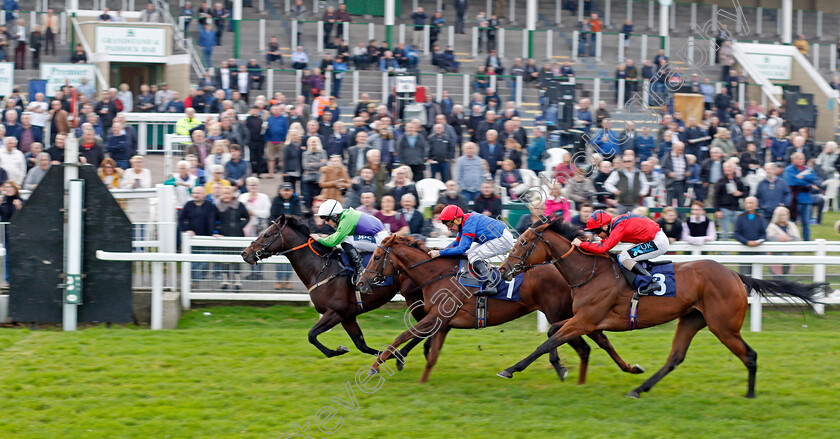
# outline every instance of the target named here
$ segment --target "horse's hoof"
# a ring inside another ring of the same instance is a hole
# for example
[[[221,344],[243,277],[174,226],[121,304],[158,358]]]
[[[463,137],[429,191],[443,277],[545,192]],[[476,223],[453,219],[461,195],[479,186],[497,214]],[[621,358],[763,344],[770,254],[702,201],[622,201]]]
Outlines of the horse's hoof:
[[[564,367],[563,366],[562,370],[557,372],[561,382],[564,382],[566,378],[568,375],[568,370]]]
[[[502,372],[497,373],[497,376],[508,379],[510,379],[512,378],[512,374],[506,370],[500,371]]]
[[[397,365],[398,371],[402,371],[405,365],[404,361],[398,359],[397,361]]]
[[[748,399],[754,399],[755,397],[755,395],[753,394],[749,394],[749,393],[744,396],[744,397]]]
[[[371,376],[379,374],[380,371],[378,369],[371,367],[369,371],[368,372],[368,376]]]
[[[337,355],[342,355],[347,353],[351,351],[350,350],[348,347],[341,345],[336,348]]]
[[[634,364],[630,372],[634,374],[641,374],[646,372],[646,370],[641,366],[637,364]]]
[[[635,399],[639,399],[640,398],[640,394],[637,391],[633,390],[629,392],[624,396]]]

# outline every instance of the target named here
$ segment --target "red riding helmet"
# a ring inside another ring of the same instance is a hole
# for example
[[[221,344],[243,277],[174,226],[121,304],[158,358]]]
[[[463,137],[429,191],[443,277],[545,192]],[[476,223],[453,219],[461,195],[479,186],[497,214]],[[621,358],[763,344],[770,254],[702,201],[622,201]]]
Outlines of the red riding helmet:
[[[589,231],[599,229],[607,231],[612,220],[612,218],[609,214],[602,210],[597,210],[591,214],[587,221],[586,228]]]
[[[460,218],[463,218],[464,214],[463,210],[459,207],[455,205],[447,205],[441,212],[440,217],[440,221],[444,223]]]

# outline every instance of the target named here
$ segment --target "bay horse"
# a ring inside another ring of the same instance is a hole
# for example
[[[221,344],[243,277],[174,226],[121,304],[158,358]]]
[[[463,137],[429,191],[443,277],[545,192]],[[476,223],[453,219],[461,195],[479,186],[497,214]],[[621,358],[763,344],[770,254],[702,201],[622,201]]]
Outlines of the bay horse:
[[[431,346],[428,354],[426,368],[419,382],[426,382],[439,354],[448,331],[453,328],[467,329],[476,328],[476,288],[463,287],[455,278],[461,259],[452,257],[430,258],[426,247],[422,243],[411,238],[391,235],[377,247],[358,285],[374,285],[382,278],[398,273],[408,277],[422,289],[425,316],[409,329],[398,336],[393,343],[378,355],[371,369],[371,374],[378,373],[379,365],[389,358],[399,345],[415,337],[431,337]],[[572,303],[569,286],[553,267],[545,266],[526,274],[521,285],[519,302],[489,299],[487,305],[486,326],[493,326],[508,322],[537,310],[543,311],[549,322],[556,323],[572,317]],[[616,352],[605,335],[599,331],[593,331],[588,336],[605,350],[623,371],[636,374],[643,373],[644,369],[637,365],[629,366]],[[581,358],[579,384],[583,384],[585,380],[590,349],[584,340],[579,337],[569,342]],[[565,378],[565,368],[560,367],[558,353],[554,349],[549,351],[550,360],[561,380]],[[546,288],[548,284],[557,288]]]
[[[334,357],[350,352],[346,346],[339,346],[335,349],[328,348],[318,341],[317,337],[340,323],[360,351],[372,355],[379,353],[367,345],[356,319],[358,315],[380,307],[391,300],[402,288],[407,305],[422,299],[415,285],[407,278],[401,282],[395,279],[392,285],[373,288],[370,294],[356,295],[350,280],[350,273],[340,267],[335,258],[331,256],[332,249],[323,246],[311,238],[309,228],[302,218],[282,215],[261,233],[241,254],[244,261],[252,265],[273,255],[285,255],[298,276],[309,291],[310,298],[315,308],[322,316],[308,334],[308,340],[327,357]],[[402,358],[422,339],[418,339],[407,346],[398,361],[398,368],[403,369]],[[418,307],[419,311],[413,317],[423,318],[422,307]]]
[[[757,354],[743,339],[740,333],[747,307],[747,287],[756,291],[759,296],[792,296],[808,303],[815,303],[814,295],[825,291],[827,283],[802,284],[780,280],[759,280],[735,272],[712,260],[699,260],[674,265],[677,290],[675,297],[641,297],[638,304],[636,330],[659,325],[679,318],[670,354],[664,366],[637,388],[628,392],[626,396],[636,398],[646,392],[684,360],[689,344],[697,332],[706,326],[737,357],[744,363],[748,371],[747,398],[754,398],[757,366]],[[631,329],[629,316],[633,291],[627,284],[616,261],[605,255],[588,254],[570,244],[575,238],[586,239],[579,228],[558,219],[548,223],[536,224],[520,236],[500,270],[504,279],[508,279],[539,264],[550,262],[572,286],[574,316],[567,321],[552,325],[549,339],[528,356],[513,366],[498,373],[501,377],[512,378],[513,373],[522,371],[540,356],[571,340],[594,331],[626,331]]]

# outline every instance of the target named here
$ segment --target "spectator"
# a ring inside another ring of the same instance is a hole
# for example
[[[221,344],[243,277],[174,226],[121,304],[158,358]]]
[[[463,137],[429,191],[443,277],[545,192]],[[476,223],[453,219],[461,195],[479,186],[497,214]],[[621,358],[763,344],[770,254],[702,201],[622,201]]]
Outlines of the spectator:
[[[489,216],[492,218],[499,218],[501,215],[502,207],[501,198],[495,194],[495,186],[492,180],[487,180],[482,183],[480,189],[480,194],[473,199],[473,210]]]
[[[366,153],[367,162],[365,167],[374,171],[374,180],[376,184],[376,192],[377,198],[381,198],[381,195],[384,194],[385,188],[385,184],[388,178],[388,174],[387,167],[381,163],[381,153],[377,149],[372,149]]]
[[[662,208],[661,217],[656,221],[671,243],[678,241],[682,238],[683,230],[682,222],[679,220],[677,212],[675,208],[671,206]]]
[[[562,192],[565,197],[575,203],[577,207],[588,202],[590,197],[595,193],[595,188],[593,184],[592,179],[588,178],[584,171],[580,168],[576,168],[576,172],[573,173],[572,177],[567,180]]]
[[[716,147],[720,149],[724,157],[734,157],[737,152],[733,142],[730,137],[729,130],[720,126],[717,131],[711,144],[711,148],[716,148]]]
[[[700,178],[702,182],[703,193],[697,195],[698,199],[704,199],[707,191],[713,193],[714,185],[723,175],[723,165],[722,152],[720,148],[715,147],[715,148],[710,149],[710,157],[701,163]],[[708,198],[712,200],[713,196]]]
[[[118,167],[112,158],[105,158],[102,162],[97,171],[100,179],[105,185],[107,189],[119,189],[121,186],[121,179],[123,175],[123,170]]]
[[[198,44],[202,49],[202,56],[205,67],[210,67],[212,64],[212,56],[214,48],[217,46],[217,34],[213,31],[210,23],[205,23],[203,29],[199,33]],[[85,61],[81,62],[86,62],[86,58]]]
[[[716,212],[716,217],[721,220],[721,232],[722,238],[727,239],[731,237],[731,233],[739,210],[739,200],[747,196],[747,190],[740,178],[736,176],[735,169],[735,165],[728,161],[723,163],[723,175],[716,183],[714,189],[714,205]]]
[[[308,206],[312,203],[313,198],[321,192],[318,183],[320,176],[319,171],[327,162],[327,153],[321,145],[321,140],[318,136],[308,137],[306,144],[307,149],[303,153],[302,161],[303,167],[303,176],[301,179],[301,187],[305,205]]]
[[[418,6],[415,12],[411,14],[410,18],[413,22],[414,26],[412,34],[412,45],[422,47],[423,36],[424,30],[425,22],[428,17],[425,13],[422,6]]]
[[[170,178],[166,180],[163,184],[175,187],[175,193],[178,203],[178,209],[181,209],[186,202],[190,200],[190,192],[198,185],[197,176],[191,173],[191,165],[189,161],[185,160],[181,160],[176,165],[176,170]]]
[[[410,229],[405,219],[394,210],[395,206],[395,198],[391,195],[386,195],[382,197],[380,204],[381,210],[374,215],[375,217],[379,219],[390,233],[402,236],[410,234]]]
[[[746,177],[747,175],[754,174],[763,166],[763,155],[760,155],[757,151],[757,145],[753,142],[747,143],[744,151],[740,155],[739,160],[739,164],[741,168],[741,173],[742,177]]]
[[[425,137],[418,134],[418,125],[412,121],[405,124],[405,134],[398,140],[396,148],[400,163],[411,168],[412,174],[418,178],[422,178],[425,170],[425,163],[427,160],[427,152],[429,148]]]
[[[824,146],[822,151],[816,159],[816,165],[820,167],[826,175],[830,175],[837,170],[837,161],[838,155],[836,142],[832,141],[828,141]]]
[[[16,138],[12,137],[7,137],[4,139],[5,147],[0,147],[0,165],[7,175],[8,179],[16,182],[19,186],[23,183],[27,170],[27,161],[23,152],[17,148],[18,142]]]
[[[409,226],[409,233],[412,234],[418,235],[422,234],[424,222],[423,214],[416,209],[417,201],[414,195],[409,193],[401,195],[400,204],[401,208],[399,213]]]
[[[230,182],[224,178],[224,166],[216,164],[214,165],[208,165],[210,172],[210,176],[204,186],[205,188],[205,192],[210,191],[211,195],[215,195],[212,190],[215,183],[223,187],[227,187],[232,186]]]
[[[708,242],[712,242],[717,240],[717,236],[714,222],[705,216],[705,209],[703,203],[699,201],[694,201],[691,205],[690,215],[683,226],[682,231],[682,240],[693,245],[702,245]]]
[[[157,23],[161,22],[161,18],[160,14],[156,11],[153,3],[148,3],[146,8],[141,14],[140,21],[147,23]]]
[[[184,17],[184,23],[183,32],[186,36],[188,34],[190,25],[193,17],[196,16],[196,12],[192,5],[190,1],[186,1],[180,11],[179,17]]]
[[[578,214],[572,217],[569,221],[571,224],[576,226],[583,230],[586,226],[588,220],[593,211],[593,206],[588,203],[583,203],[578,206]]]
[[[47,149],[47,153],[48,153],[53,164],[58,163],[63,163],[64,159],[64,149],[66,142],[66,134],[57,134],[55,141],[51,147]],[[0,134],[3,133],[3,129],[0,125]]]
[[[51,165],[50,155],[45,152],[41,152],[35,157],[36,166],[29,170],[24,181],[23,188],[30,191],[35,190],[37,186],[47,173]]]
[[[517,200],[519,196],[527,190],[527,186],[524,186],[524,181],[518,169],[516,169],[513,161],[509,159],[505,159],[502,163],[502,170],[499,179],[501,188],[508,191],[510,199]]]
[[[144,160],[142,156],[136,155],[130,158],[131,168],[124,171],[121,179],[120,180],[120,187],[123,189],[147,189],[152,187],[152,179],[150,170],[144,168]]]
[[[217,201],[216,206],[218,213],[219,224],[218,229],[220,235],[232,237],[245,237],[244,229],[251,219],[250,214],[244,204],[234,197],[235,187],[223,187],[221,199]],[[221,264],[221,278],[220,289],[228,289],[231,284],[236,291],[240,290],[242,286],[241,281],[241,274],[235,269],[236,265],[228,263]]]
[[[488,172],[488,165],[486,161],[476,155],[477,149],[476,144],[472,142],[464,143],[463,150],[463,155],[456,160],[457,178],[457,183],[461,190],[461,195],[467,200],[472,200],[478,196],[481,184]]]
[[[672,148],[670,154],[666,155],[661,165],[663,173],[665,177],[665,183],[667,191],[667,198],[666,205],[671,206],[676,200],[676,205],[680,206],[684,205],[684,197],[687,190],[686,180],[688,165],[684,151],[684,143],[677,141],[672,144]]]
[[[29,102],[26,107],[26,111],[30,112],[30,116],[32,125],[42,129],[44,128],[49,117],[49,107],[46,101],[43,93],[39,92],[35,94],[35,99]]]
[[[495,176],[496,172],[502,161],[505,153],[504,147],[497,141],[498,137],[497,131],[494,129],[489,129],[485,134],[486,140],[480,143],[480,157],[486,161],[489,167],[489,172],[491,176]]]
[[[267,160],[268,170],[268,178],[272,178],[275,171],[275,159],[280,158],[278,170],[283,168],[282,158],[282,153],[283,143],[286,139],[288,127],[288,122],[287,118],[282,112],[282,106],[278,105],[271,106],[271,114],[266,121],[267,124],[264,135],[265,142],[265,155]]]
[[[527,168],[537,173],[544,171],[545,169],[543,161],[546,155],[546,141],[543,133],[544,127],[536,126],[533,131],[533,139],[529,144],[527,150],[528,159],[527,160]]]
[[[423,228],[423,235],[433,238],[442,237],[451,237],[452,233],[448,229],[439,219],[442,211],[445,206],[440,204],[434,206],[431,218],[425,221]]]
[[[2,185],[2,193],[0,193],[0,222],[9,223],[14,216],[17,210],[21,210],[23,202],[19,194],[20,186],[15,180],[6,180]],[[8,235],[6,235],[4,239],[8,239]]]
[[[639,204],[639,198],[646,196],[649,192],[649,187],[646,179],[642,178],[641,173],[634,168],[635,160],[630,156],[626,155],[621,159],[622,169],[617,169],[610,174],[604,182],[604,189],[608,192],[612,193],[617,201],[619,214],[630,212],[635,207]]]
[[[433,128],[434,132],[430,134],[427,141],[428,145],[428,157],[427,161],[430,165],[432,179],[439,173],[441,181],[447,181],[450,177],[450,161],[455,157],[455,145],[445,132],[445,125],[438,123]],[[445,116],[439,115],[438,119]]]
[[[349,207],[358,207],[361,203],[361,194],[368,192],[375,193],[377,189],[373,170],[369,168],[362,168],[360,176],[352,178],[350,189],[346,192],[344,206]]]
[[[96,138],[92,129],[87,129],[82,131],[82,137],[79,141],[79,154],[81,162],[91,165],[97,169],[105,158],[105,146],[102,141]],[[64,138],[62,138],[62,144],[64,144]],[[58,136],[56,136],[56,141],[58,141]]]
[[[450,180],[445,183],[446,189],[439,197],[435,205],[456,205],[464,211],[467,209],[467,201],[458,189],[458,184],[455,180]]]
[[[33,126],[30,121],[30,115],[25,113],[20,116],[20,125],[15,136],[18,141],[18,149],[25,153],[30,152],[32,143],[43,143],[43,132],[41,127]]]
[[[767,241],[776,242],[781,242],[800,241],[801,239],[799,231],[795,223],[790,221],[790,212],[786,207],[780,206],[773,211],[772,219],[769,223],[766,230],[766,237]]]
[[[53,9],[48,9],[46,14],[42,16],[42,27],[45,32],[45,54],[56,56],[55,47],[55,36],[59,34],[60,26],[59,16],[55,14]]]
[[[365,213],[375,216],[379,211],[373,207],[376,201],[376,197],[373,191],[368,191],[366,192],[362,192],[360,196],[360,205],[356,207],[356,210]]]
[[[805,241],[810,241],[810,222],[813,199],[811,192],[812,188],[819,188],[820,181],[815,172],[805,165],[805,154],[798,152],[791,155],[791,164],[784,169],[784,178],[791,190],[791,203],[790,207],[791,217],[794,221],[798,218],[802,224],[802,234]]]
[[[393,180],[389,188],[385,190],[385,194],[393,196],[395,200],[397,199],[401,199],[404,194],[409,193],[414,195],[415,199],[420,199],[415,185],[412,182],[412,178],[413,174],[410,167],[404,165],[395,169],[393,173]]]
[[[341,203],[343,202],[343,193],[345,189],[349,188],[351,183],[349,175],[342,162],[341,156],[333,155],[329,158],[327,165],[320,168],[321,177],[320,175],[319,186],[322,188],[321,195],[329,199],[333,199]]]
[[[245,188],[246,180],[251,174],[251,170],[249,162],[242,160],[242,147],[237,144],[230,145],[230,159],[224,165],[226,179],[231,182],[237,192],[242,192]]]
[[[810,45],[806,39],[804,34],[799,34],[796,41],[794,42],[794,46],[799,50],[802,55],[807,55],[810,49]]]
[[[739,242],[750,247],[755,247],[760,245],[765,241],[766,237],[767,222],[762,216],[757,214],[758,200],[754,197],[747,197],[744,201],[744,212],[738,215],[735,225],[734,234],[734,238]]]

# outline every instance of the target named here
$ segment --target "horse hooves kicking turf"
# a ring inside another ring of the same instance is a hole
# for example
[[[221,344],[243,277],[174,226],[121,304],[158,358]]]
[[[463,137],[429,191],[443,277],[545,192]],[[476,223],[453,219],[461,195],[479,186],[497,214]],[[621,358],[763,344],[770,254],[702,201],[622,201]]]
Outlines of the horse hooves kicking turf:
[[[636,364],[632,366],[631,373],[637,374],[641,374],[646,372],[646,370],[641,366],[637,364]]]
[[[337,347],[336,352],[339,354],[337,355],[342,355],[347,353],[351,351],[350,350],[348,347],[341,345]]]
[[[512,378],[512,374],[506,370],[500,371],[502,372],[497,373],[497,376],[504,378],[510,379]]]
[[[368,376],[372,376],[378,374],[379,374],[380,371],[379,370],[374,368],[370,368],[370,369],[368,372]]]
[[[634,390],[629,392],[624,396],[635,399],[639,399],[640,397],[639,393],[636,391]]]
[[[557,372],[561,382],[564,382],[566,378],[568,375],[568,371],[566,368],[562,368],[562,370]]]

